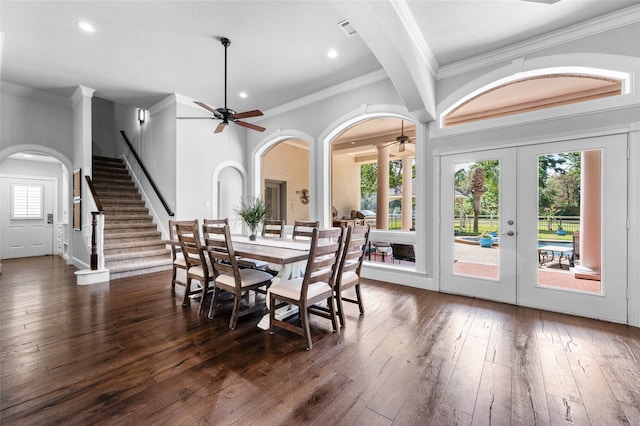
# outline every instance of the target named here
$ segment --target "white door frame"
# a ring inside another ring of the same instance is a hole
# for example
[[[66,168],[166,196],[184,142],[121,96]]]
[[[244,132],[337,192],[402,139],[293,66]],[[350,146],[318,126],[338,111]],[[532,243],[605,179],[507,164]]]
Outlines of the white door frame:
[[[441,156],[440,233],[440,291],[459,294],[508,303],[516,304],[516,236],[517,232],[516,191],[516,148],[496,149]],[[454,185],[453,180],[455,164],[476,162],[486,160],[499,160],[499,210],[498,219],[500,235],[498,248],[483,249],[478,246],[471,248],[481,254],[483,250],[497,250],[499,258],[498,265],[499,274],[496,279],[456,274],[454,271],[456,262],[462,259],[454,259],[455,247],[453,236],[454,222]]]
[[[46,241],[46,245],[43,251],[39,251],[36,253],[30,253],[16,257],[24,257],[46,255],[53,255],[55,245],[54,240],[55,238],[53,230],[58,222],[58,178],[49,176],[39,176],[8,174],[0,174],[0,181],[7,180],[9,187],[15,180],[44,181],[51,185],[50,193],[47,193],[45,184],[43,220],[41,222],[44,226],[46,234],[44,238]],[[0,227],[2,235],[2,247],[0,247],[0,258],[10,258],[14,257],[6,245],[10,243],[9,235],[11,226],[11,215],[10,188],[9,191],[5,194],[3,189],[2,197],[6,196],[2,203],[2,212],[0,212]],[[52,212],[53,216],[52,223],[47,223],[47,214]],[[49,203],[51,211],[48,211],[47,199]]]
[[[628,255],[627,250],[627,174],[627,134],[618,134],[606,136],[586,138],[518,148],[519,189],[518,194],[518,221],[522,226],[519,234],[518,257],[518,305],[549,310],[620,323],[628,323],[627,278]],[[534,232],[533,227],[526,224],[537,223],[537,197],[523,190],[534,185],[537,189],[537,162],[526,161],[542,154],[602,149],[602,211],[602,250],[601,293],[591,293],[541,286],[537,285],[537,265],[526,260],[537,257],[537,225]]]
[[[628,324],[628,302],[626,296],[628,283],[627,274],[628,264],[627,223],[628,208],[626,204],[620,205],[620,200],[627,200],[628,168],[626,159],[628,134],[624,133],[614,133],[601,136],[588,136],[567,140],[556,140],[533,144],[519,144],[511,149],[517,150],[518,166],[520,170],[524,156],[533,156],[537,150],[541,153],[575,151],[599,147],[603,148],[603,175],[606,179],[603,188],[603,206],[617,206],[608,212],[603,212],[603,228],[611,228],[615,223],[616,231],[608,234],[608,229],[603,229],[603,247],[607,246],[603,260],[603,294],[581,294],[548,288],[540,288],[523,279],[523,274],[538,275],[531,272],[531,268],[537,268],[537,262],[528,260],[537,258],[537,225],[535,229],[535,237],[528,235],[533,231],[524,227],[528,220],[527,214],[535,214],[537,219],[537,198],[523,187],[528,183],[520,178],[522,171],[518,170],[518,209],[516,225],[520,225],[518,232],[517,292],[515,304]],[[443,157],[467,155],[471,158],[475,155],[481,154],[476,161],[480,161],[486,152],[492,150],[474,151],[468,150],[450,154],[434,151],[434,169],[440,177],[440,182],[434,190],[439,201],[440,219],[434,225],[437,237],[434,241],[434,260],[440,291],[447,292],[443,282],[446,246],[450,235],[443,231],[443,223],[448,212],[443,202],[445,195],[453,185],[448,186],[442,168]],[[523,200],[535,200],[536,207],[523,206]],[[476,297],[491,298],[465,291],[463,294]],[[527,239],[535,239],[536,245],[526,244]],[[537,161],[536,170],[536,189],[537,187]],[[616,187],[617,191],[611,191],[611,187]],[[539,294],[532,298],[532,292]]]

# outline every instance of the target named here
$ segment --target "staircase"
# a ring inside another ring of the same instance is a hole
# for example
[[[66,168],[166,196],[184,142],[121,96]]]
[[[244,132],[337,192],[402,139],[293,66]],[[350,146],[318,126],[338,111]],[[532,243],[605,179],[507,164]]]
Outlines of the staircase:
[[[155,224],[122,159],[118,159],[94,156],[92,179],[104,211],[104,244],[105,266],[110,272],[111,279],[133,276],[171,269],[172,265],[170,250],[166,246],[162,237]]]

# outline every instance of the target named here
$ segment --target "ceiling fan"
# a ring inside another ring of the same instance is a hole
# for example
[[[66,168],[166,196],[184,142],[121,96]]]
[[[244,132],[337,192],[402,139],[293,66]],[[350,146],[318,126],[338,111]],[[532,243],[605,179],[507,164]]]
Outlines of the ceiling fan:
[[[405,145],[408,143],[415,143],[414,139],[408,136],[404,135],[404,128],[403,126],[404,122],[402,119],[401,124],[401,135],[397,137],[396,137],[395,141],[388,144],[385,146],[390,146],[395,144],[399,144],[398,151],[399,152],[404,152],[405,150]]]
[[[216,119],[221,120],[213,133],[221,133],[227,125],[232,122],[240,126],[261,132],[265,131],[266,129],[260,126],[243,121],[241,119],[258,116],[262,116],[264,114],[259,110],[253,110],[239,113],[227,107],[227,49],[231,43],[229,39],[223,36],[220,40],[225,49],[224,98],[224,107],[218,108],[214,108],[200,101],[194,101],[194,103],[207,110],[213,114],[213,117],[178,117],[182,119]]]

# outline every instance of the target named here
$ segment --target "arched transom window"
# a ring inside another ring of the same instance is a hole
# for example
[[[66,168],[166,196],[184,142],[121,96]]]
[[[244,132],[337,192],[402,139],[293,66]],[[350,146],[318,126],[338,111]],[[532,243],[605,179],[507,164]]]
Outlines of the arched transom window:
[[[623,81],[613,77],[580,74],[576,73],[555,73],[551,74],[537,75],[499,84],[489,88],[464,100],[445,114],[444,119],[444,126],[450,126],[520,113],[618,95],[623,94]]]

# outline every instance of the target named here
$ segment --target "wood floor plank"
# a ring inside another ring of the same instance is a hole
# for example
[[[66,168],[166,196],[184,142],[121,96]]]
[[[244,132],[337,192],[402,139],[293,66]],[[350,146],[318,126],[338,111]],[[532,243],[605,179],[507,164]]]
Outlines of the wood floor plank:
[[[473,412],[472,425],[490,425],[494,424],[503,425],[511,424],[511,398],[512,392],[511,385],[512,369],[496,363],[489,362],[485,360],[477,396]]]
[[[236,330],[228,330],[230,304],[222,303],[214,319],[198,314],[198,298],[182,307],[182,286],[170,291],[170,271],[133,277],[90,286],[76,286],[74,268],[55,255],[40,258],[5,260],[0,278],[0,424],[5,425],[113,424],[270,425],[311,424],[325,425],[526,424],[639,424],[640,330],[636,328],[363,279],[364,316],[355,305],[346,305],[347,326],[333,334],[329,320],[316,317],[311,318],[313,349],[306,352],[302,337],[279,329],[274,336],[256,327],[262,313],[240,318]]]

